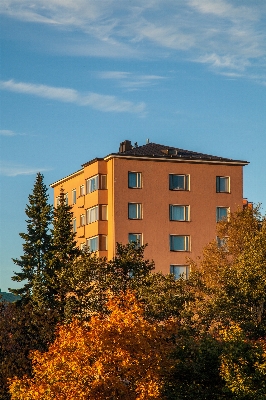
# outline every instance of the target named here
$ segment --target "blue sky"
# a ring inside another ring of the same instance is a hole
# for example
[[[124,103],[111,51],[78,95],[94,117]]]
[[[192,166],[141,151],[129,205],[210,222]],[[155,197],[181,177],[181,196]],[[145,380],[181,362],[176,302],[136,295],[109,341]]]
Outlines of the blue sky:
[[[0,166],[1,192],[0,208],[1,232],[0,289],[17,286],[11,279],[15,267],[11,259],[22,255],[22,242],[18,233],[26,231],[24,210],[38,170],[43,173],[47,185],[79,169],[81,164],[95,157],[101,157],[117,151],[121,141],[128,139],[141,145],[148,139],[153,142],[251,162],[244,170],[244,196],[255,203],[262,203],[265,211],[266,183],[266,4],[265,0],[130,0],[2,0],[0,6],[1,42],[1,76],[0,80],[1,114],[0,138],[1,142],[1,162]],[[53,193],[49,190],[51,203]]]

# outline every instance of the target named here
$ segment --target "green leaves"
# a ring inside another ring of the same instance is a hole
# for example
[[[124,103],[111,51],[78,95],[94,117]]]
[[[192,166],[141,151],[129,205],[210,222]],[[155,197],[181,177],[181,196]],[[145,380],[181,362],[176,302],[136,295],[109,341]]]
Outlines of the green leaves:
[[[13,293],[22,296],[22,300],[29,301],[34,292],[35,293],[39,292],[38,296],[41,296],[43,288],[42,285],[46,285],[43,279],[47,265],[47,256],[50,252],[51,248],[51,242],[50,225],[52,218],[52,208],[48,203],[47,187],[44,184],[42,174],[38,173],[37,175],[32,194],[29,195],[29,203],[26,207],[25,213],[28,218],[26,221],[27,223],[27,233],[20,233],[21,238],[24,240],[23,247],[23,255],[17,259],[13,259],[14,263],[21,268],[21,272],[15,273],[12,279],[17,282],[24,282],[25,280],[24,286],[19,289],[9,289]],[[38,288],[34,286],[37,280],[39,283]]]

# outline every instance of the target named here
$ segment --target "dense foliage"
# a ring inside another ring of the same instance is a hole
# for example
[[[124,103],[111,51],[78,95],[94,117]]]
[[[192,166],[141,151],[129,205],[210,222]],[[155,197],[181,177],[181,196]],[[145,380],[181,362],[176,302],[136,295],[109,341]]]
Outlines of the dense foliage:
[[[66,203],[64,190],[61,188],[59,199],[59,203],[54,210],[51,248],[46,277],[49,309],[50,308],[56,309],[63,319],[66,301],[66,297],[69,286],[68,284],[69,272],[72,267],[73,262],[79,257],[80,251],[75,240],[75,234],[73,231],[72,219],[73,221],[73,214],[70,206]]]
[[[26,207],[25,211],[27,218],[27,233],[20,233],[21,238],[24,240],[23,247],[23,255],[19,258],[13,259],[14,263],[21,268],[21,272],[16,272],[12,279],[17,282],[24,282],[24,286],[19,289],[9,289],[14,295],[21,295],[24,300],[29,301],[32,297],[41,298],[45,298],[45,273],[50,252],[51,242],[50,225],[52,218],[52,208],[48,203],[48,199],[47,188],[43,181],[43,175],[38,172],[32,193],[29,196],[29,203]]]
[[[29,355],[32,350],[46,351],[50,343],[54,340],[55,336],[54,328],[58,320],[57,313],[51,310],[43,310],[37,311],[35,307],[30,303],[24,304],[19,301],[12,303],[0,302],[0,400],[7,400],[11,398],[8,390],[7,379],[16,376],[22,378],[24,374],[31,375],[32,365]]]
[[[71,324],[60,326],[57,338],[47,353],[35,352],[33,356],[33,377],[29,379],[24,378],[20,379],[16,378],[11,385],[12,400],[24,400],[45,399],[49,400],[60,399],[77,399],[81,400],[94,399],[100,400],[117,399],[133,399],[161,399],[161,393],[163,385],[163,378],[174,362],[168,356],[175,346],[172,338],[176,328],[174,321],[166,321],[162,324],[158,322],[150,323],[144,318],[142,308],[131,292],[127,291],[119,296],[108,296],[107,313],[94,315],[87,324],[82,324],[74,320]]]
[[[28,280],[21,292],[22,300],[12,304],[2,303],[0,323],[1,337],[1,398],[17,400],[22,399],[109,399],[228,400],[261,400],[266,398],[266,311],[265,307],[266,279],[266,223],[258,208],[241,210],[231,215],[229,220],[221,221],[217,226],[218,241],[211,242],[204,250],[201,259],[191,261],[191,271],[189,279],[174,280],[173,276],[153,272],[154,262],[144,259],[145,246],[132,243],[126,245],[118,244],[116,254],[113,260],[98,258],[96,254],[89,251],[79,252],[72,229],[72,217],[71,208],[65,204],[64,193],[62,189],[58,206],[54,211],[53,228],[46,255],[42,255],[43,267],[38,269],[38,263],[28,262],[29,248],[34,255],[34,240],[30,243],[29,238],[36,238],[32,233],[23,237],[27,241],[24,256],[20,258],[22,271],[20,277]],[[37,277],[41,277],[41,290],[35,290]],[[10,385],[10,393],[7,392],[7,378]]]

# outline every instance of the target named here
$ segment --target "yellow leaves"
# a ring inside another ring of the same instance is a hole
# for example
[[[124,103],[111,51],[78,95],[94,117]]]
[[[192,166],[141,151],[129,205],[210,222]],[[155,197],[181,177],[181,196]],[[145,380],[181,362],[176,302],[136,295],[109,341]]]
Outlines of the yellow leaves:
[[[258,399],[266,398],[266,353],[265,340],[251,340],[247,337],[242,329],[236,324],[231,324],[230,327],[221,331],[221,335],[224,341],[223,350],[221,360],[220,373],[230,391],[238,396],[250,396],[247,398]]]
[[[109,312],[105,315],[94,315],[89,322],[84,325],[75,320],[71,324],[59,326],[57,339],[50,347],[47,353],[34,353],[33,357],[34,375],[32,379],[14,380],[11,385],[12,400],[24,400],[28,398],[42,400],[98,399],[96,400],[119,399],[138,400],[160,399],[163,373],[171,367],[171,362],[168,356],[173,349],[173,343],[169,339],[175,330],[175,324],[172,319],[163,323],[150,323],[144,319],[143,310],[132,292],[127,292],[118,296],[110,295],[107,307]]]

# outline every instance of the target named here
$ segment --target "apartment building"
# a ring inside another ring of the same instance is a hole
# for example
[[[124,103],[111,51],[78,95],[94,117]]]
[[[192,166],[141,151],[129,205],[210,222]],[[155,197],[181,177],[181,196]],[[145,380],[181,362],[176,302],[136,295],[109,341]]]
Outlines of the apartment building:
[[[73,228],[77,235],[77,242],[82,247],[86,245],[101,256],[105,256],[110,260],[114,255],[117,242],[125,243],[133,241],[148,245],[145,251],[145,257],[155,261],[156,270],[165,273],[173,272],[177,278],[181,274],[187,275],[189,271],[187,257],[194,258],[201,254],[202,248],[216,236],[216,222],[243,206],[243,166],[247,165],[248,161],[234,160],[152,143],[148,143],[142,146],[132,146],[129,140],[120,143],[119,152],[110,154],[103,158],[96,158],[82,165],[82,169],[50,185],[54,190],[55,206],[62,186],[66,194],[66,200],[73,208]]]

